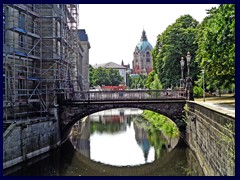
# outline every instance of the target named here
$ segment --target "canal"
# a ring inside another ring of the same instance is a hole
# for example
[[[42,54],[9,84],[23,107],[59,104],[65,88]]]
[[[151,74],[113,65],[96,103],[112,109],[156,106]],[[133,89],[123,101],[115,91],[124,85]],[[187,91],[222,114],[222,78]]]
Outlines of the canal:
[[[192,151],[191,151],[180,137],[169,137],[164,133],[156,129],[146,120],[141,116],[142,110],[138,109],[131,109],[115,109],[103,111],[93,114],[77,122],[72,128],[69,139],[63,143],[59,149],[49,152],[8,169],[4,170],[4,175],[15,176],[116,176],[179,176],[199,176],[204,175],[200,166]]]

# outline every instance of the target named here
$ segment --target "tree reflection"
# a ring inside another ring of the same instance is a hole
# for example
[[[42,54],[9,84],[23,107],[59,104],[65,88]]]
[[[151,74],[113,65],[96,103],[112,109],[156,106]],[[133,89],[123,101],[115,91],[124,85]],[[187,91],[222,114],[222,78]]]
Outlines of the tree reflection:
[[[146,156],[148,151],[150,150],[147,148],[151,146],[154,147],[155,155],[155,160],[161,157],[168,152],[167,148],[169,147],[169,143],[162,133],[162,132],[153,127],[151,124],[147,123],[147,121],[140,117],[134,119],[135,138],[139,145],[142,149],[144,154],[144,158]],[[144,145],[146,146],[141,146]]]
[[[119,133],[127,130],[127,125],[130,125],[131,121],[129,121],[128,117],[123,115],[105,115],[103,116],[99,116],[99,120],[97,121],[91,121],[91,134],[96,133],[101,133],[99,134],[106,133],[114,134]]]

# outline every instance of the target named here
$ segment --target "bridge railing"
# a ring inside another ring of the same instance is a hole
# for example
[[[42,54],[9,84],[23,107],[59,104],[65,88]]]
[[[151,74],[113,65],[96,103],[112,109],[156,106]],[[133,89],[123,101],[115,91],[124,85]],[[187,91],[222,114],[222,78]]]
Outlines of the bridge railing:
[[[87,91],[75,92],[74,97],[74,101],[109,101],[113,100],[115,101],[120,100],[118,101],[125,100],[144,100],[173,99],[186,99],[186,91],[184,90],[127,90],[123,91]]]

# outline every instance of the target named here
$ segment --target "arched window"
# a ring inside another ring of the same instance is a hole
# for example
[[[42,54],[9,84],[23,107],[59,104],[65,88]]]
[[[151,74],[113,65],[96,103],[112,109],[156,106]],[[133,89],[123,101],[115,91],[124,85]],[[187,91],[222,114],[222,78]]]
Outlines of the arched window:
[[[148,50],[146,54],[148,58],[149,56],[150,58],[150,52]]]

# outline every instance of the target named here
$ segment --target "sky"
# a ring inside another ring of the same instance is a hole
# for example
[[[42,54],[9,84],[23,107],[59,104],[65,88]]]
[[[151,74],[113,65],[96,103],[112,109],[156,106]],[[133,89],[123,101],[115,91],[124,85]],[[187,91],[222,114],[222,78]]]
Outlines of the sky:
[[[89,64],[94,65],[103,63],[114,62],[120,65],[123,59],[125,65],[129,63],[132,68],[133,53],[136,46],[140,41],[143,29],[145,29],[148,40],[154,48],[156,43],[157,37],[160,34],[170,25],[174,23],[180,16],[188,14],[200,22],[207,16],[206,9],[210,9],[217,6],[216,4],[79,4],[79,29],[85,29],[88,36],[89,42],[91,47],[89,51]]]

